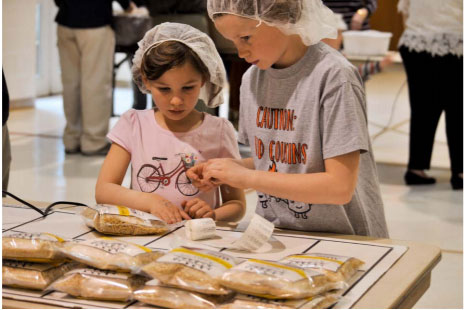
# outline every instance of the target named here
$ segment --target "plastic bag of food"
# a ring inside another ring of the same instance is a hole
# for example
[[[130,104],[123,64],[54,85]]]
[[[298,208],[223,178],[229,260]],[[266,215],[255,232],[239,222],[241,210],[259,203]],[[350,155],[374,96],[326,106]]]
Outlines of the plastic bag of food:
[[[68,271],[74,268],[79,264],[75,263],[60,263],[56,264],[36,263],[7,260],[3,260],[2,267],[2,285],[6,286],[24,288],[29,289],[42,290],[55,280],[63,275]]]
[[[229,295],[222,296],[224,295],[208,295],[189,291],[177,288],[162,286],[158,280],[152,280],[147,282],[143,288],[135,291],[133,295],[135,299],[144,303],[161,307],[175,309],[214,309],[218,307],[217,305],[227,299],[230,299]]]
[[[144,265],[156,260],[157,258],[161,257],[164,253],[157,251],[153,251],[150,249],[140,245],[119,240],[107,237],[102,237],[80,241],[72,241],[63,243],[60,249],[65,256],[79,262],[99,269],[108,270],[115,270],[123,272],[140,269]]]
[[[172,286],[201,293],[215,295],[227,295],[232,292],[221,285],[219,281],[223,273],[234,266],[237,261],[234,257],[218,252],[201,249],[180,247],[172,250],[154,262],[144,266],[141,270],[143,273],[157,279],[165,285]]]
[[[267,303],[253,300],[251,300],[233,299],[235,300],[231,301],[233,302],[225,303],[219,306],[219,309],[295,309],[293,308],[284,306],[284,305],[275,304],[271,303]]]
[[[142,286],[148,279],[137,275],[132,275],[128,273],[121,273],[113,271],[105,271],[92,268],[81,268],[70,271],[50,285],[46,290],[55,290],[66,293],[72,296],[82,298],[89,299],[115,301],[127,301],[131,299],[134,290]]]
[[[6,232],[2,237],[2,255],[3,259],[45,263],[52,263],[63,262],[65,258],[60,252],[58,248],[64,241],[63,239],[52,234],[44,233]]]
[[[332,282],[348,282],[362,266],[364,262],[356,258],[338,255],[317,253],[309,253],[305,254],[291,255],[281,260],[281,262],[304,268],[309,268],[323,272],[327,275]]]
[[[87,226],[94,228],[101,233],[115,235],[141,235],[162,234],[169,231],[169,226],[163,221],[152,214],[121,206],[100,204],[96,206],[83,208],[80,214]]]
[[[220,283],[226,287],[233,289],[241,293],[254,295],[271,299],[298,299],[310,297],[335,288],[340,288],[331,282],[325,274],[317,270],[307,269],[303,269],[283,263],[252,259],[248,260],[225,272],[222,277]]]

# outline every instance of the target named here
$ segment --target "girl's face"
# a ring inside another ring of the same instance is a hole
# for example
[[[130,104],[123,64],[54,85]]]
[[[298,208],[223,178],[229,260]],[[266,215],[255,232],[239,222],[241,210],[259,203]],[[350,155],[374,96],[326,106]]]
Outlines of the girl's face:
[[[215,25],[218,31],[227,39],[232,41],[237,48],[239,57],[244,59],[248,62],[264,70],[274,65],[276,67],[284,67],[288,66],[286,63],[288,55],[289,36],[284,35],[278,28],[269,26],[264,23],[257,27],[258,21],[229,14],[215,18]]]
[[[161,77],[156,80],[151,81],[144,78],[144,84],[151,93],[157,107],[167,121],[182,121],[187,119],[191,116],[199,97],[200,90],[204,83],[203,77],[192,65],[188,60],[183,65],[175,67],[165,72]]]

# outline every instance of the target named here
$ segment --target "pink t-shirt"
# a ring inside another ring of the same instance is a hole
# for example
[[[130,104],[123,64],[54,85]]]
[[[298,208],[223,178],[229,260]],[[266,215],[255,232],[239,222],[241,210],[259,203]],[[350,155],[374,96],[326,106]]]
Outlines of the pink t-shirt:
[[[131,109],[122,115],[120,119],[107,136],[113,143],[117,143],[131,154],[131,188],[138,191],[155,193],[167,199],[180,207],[183,200],[190,200],[197,197],[203,200],[215,208],[219,205],[219,190],[202,193],[192,185],[184,172],[195,163],[206,161],[215,158],[240,158],[234,127],[228,120],[210,115],[205,113],[203,123],[192,131],[181,133],[172,132],[159,126],[155,119],[154,110],[137,110]]]

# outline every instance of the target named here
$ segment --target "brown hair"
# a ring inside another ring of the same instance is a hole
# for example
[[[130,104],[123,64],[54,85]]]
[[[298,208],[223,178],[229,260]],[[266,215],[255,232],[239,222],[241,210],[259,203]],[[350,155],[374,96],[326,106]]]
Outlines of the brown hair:
[[[167,71],[175,67],[180,66],[188,62],[202,75],[205,80],[209,80],[209,71],[197,54],[190,48],[186,45],[177,41],[166,41],[148,50],[143,56],[141,66],[142,75],[149,80],[155,80],[159,78]]]

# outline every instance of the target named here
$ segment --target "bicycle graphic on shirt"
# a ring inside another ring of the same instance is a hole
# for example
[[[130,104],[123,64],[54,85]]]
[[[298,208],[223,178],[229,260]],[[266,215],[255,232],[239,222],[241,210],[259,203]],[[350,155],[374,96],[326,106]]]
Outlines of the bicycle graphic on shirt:
[[[137,181],[143,193],[144,192],[153,192],[157,190],[162,183],[165,187],[171,184],[171,180],[176,174],[175,186],[180,193],[186,196],[192,196],[198,193],[199,189],[195,187],[185,173],[190,167],[194,165],[195,159],[193,155],[188,155],[181,153],[175,155],[181,157],[177,166],[169,172],[165,172],[161,161],[167,160],[167,158],[157,157],[152,157],[152,160],[155,160],[159,162],[159,168],[151,164],[143,164],[137,174]]]

